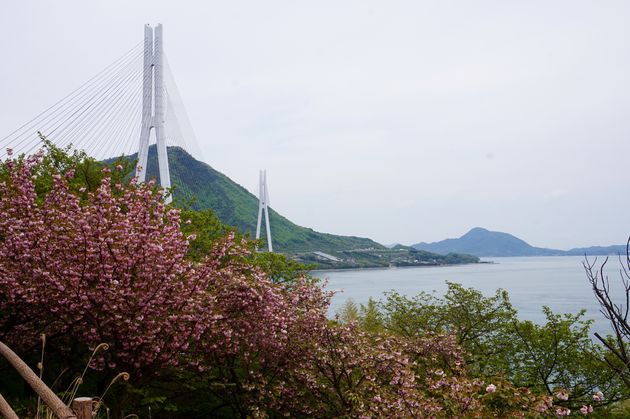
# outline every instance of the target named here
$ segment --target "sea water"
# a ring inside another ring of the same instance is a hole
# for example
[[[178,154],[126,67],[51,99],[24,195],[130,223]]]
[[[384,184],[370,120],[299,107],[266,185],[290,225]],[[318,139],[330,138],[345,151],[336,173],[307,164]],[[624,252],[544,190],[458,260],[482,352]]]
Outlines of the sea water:
[[[551,256],[547,257],[535,257],[485,258],[486,263],[450,266],[349,270],[325,271],[313,271],[314,276],[328,280],[327,289],[337,291],[331,302],[329,314],[332,318],[349,298],[358,303],[366,303],[369,298],[381,299],[386,291],[393,290],[403,295],[412,296],[422,291],[435,293],[439,296],[443,295],[447,288],[447,282],[455,282],[478,290],[487,296],[493,295],[497,289],[502,288],[508,291],[512,304],[518,311],[519,318],[533,321],[540,324],[545,322],[545,317],[542,311],[542,306],[548,306],[556,313],[576,313],[581,309],[588,310],[585,318],[596,320],[591,330],[606,334],[611,330],[607,321],[603,318],[582,264],[584,257],[566,256]],[[612,256],[606,266],[613,290],[620,302],[624,292],[620,287],[620,264],[618,256]],[[603,261],[604,257],[598,257],[598,264]]]

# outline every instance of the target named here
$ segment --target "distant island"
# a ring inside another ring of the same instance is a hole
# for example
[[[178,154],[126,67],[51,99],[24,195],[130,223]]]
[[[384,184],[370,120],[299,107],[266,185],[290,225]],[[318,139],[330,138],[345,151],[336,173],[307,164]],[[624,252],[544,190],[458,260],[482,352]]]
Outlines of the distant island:
[[[464,253],[474,255],[478,257],[505,257],[528,256],[581,256],[586,255],[591,256],[624,254],[626,250],[626,245],[596,246],[563,250],[532,246],[523,240],[508,233],[491,231],[480,227],[475,227],[461,237],[430,243],[421,242],[410,246],[416,249],[440,254],[457,253]]]
[[[336,251],[329,254],[322,252],[305,252],[294,254],[293,258],[303,263],[315,265],[317,269],[345,269],[368,268],[404,267],[421,266],[434,266],[479,263],[480,259],[476,256],[452,252],[441,254],[417,249],[407,246],[397,245],[391,249],[373,248]]]

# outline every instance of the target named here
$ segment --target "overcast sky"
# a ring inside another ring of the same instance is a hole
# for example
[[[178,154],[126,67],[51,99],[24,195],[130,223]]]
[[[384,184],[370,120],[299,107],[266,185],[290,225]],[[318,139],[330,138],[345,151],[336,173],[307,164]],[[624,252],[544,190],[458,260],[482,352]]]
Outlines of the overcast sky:
[[[77,87],[143,39],[143,24],[164,23],[165,50],[207,163],[256,193],[259,168],[267,168],[272,207],[296,223],[324,232],[371,237],[380,243],[431,241],[460,236],[475,225],[512,233],[534,245],[561,248],[622,243],[630,233],[630,196],[627,178],[630,137],[630,2],[624,1],[319,1],[11,1],[0,5],[0,138]]]

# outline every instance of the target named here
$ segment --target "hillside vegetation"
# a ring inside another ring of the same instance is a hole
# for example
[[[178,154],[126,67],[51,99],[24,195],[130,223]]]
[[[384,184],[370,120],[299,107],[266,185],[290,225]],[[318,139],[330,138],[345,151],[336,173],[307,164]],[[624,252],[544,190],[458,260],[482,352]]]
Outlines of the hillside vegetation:
[[[428,252],[420,252],[410,247],[401,246],[392,250],[368,238],[349,236],[343,236],[319,232],[297,225],[270,208],[270,220],[274,251],[288,254],[295,260],[318,268],[333,269],[402,266],[424,266],[469,263],[475,263],[479,261],[477,257],[452,253],[446,256]],[[180,147],[169,147],[168,153],[174,201],[178,206],[198,211],[210,209],[222,223],[237,228],[241,233],[254,237],[256,228],[258,209],[258,198],[243,187],[205,163],[197,160]],[[156,147],[152,145],[149,149],[147,179],[154,178],[159,180]],[[137,154],[126,157],[131,160],[136,160]]]
[[[174,200],[180,204],[190,204],[194,210],[212,209],[222,222],[238,228],[241,232],[255,236],[258,208],[258,198],[243,187],[205,163],[195,159],[180,147],[168,147],[169,161],[172,184],[174,188]],[[337,235],[318,232],[295,224],[270,208],[270,220],[274,249],[281,252],[338,251],[361,249],[385,249],[385,247],[367,238]],[[147,176],[159,178],[156,150],[155,146],[150,146],[149,153]],[[136,159],[135,153],[131,158]]]

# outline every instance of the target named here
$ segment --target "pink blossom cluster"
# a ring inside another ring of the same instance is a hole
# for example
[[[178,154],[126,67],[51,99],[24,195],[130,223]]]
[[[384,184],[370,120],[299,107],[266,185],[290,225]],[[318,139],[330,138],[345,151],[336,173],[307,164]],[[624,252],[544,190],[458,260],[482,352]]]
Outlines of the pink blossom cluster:
[[[520,417],[554,410],[551,398],[537,397],[500,379],[488,385],[468,375],[464,358],[454,336],[437,334],[414,338],[382,333],[368,333],[353,325],[334,325],[325,318],[330,295],[306,280],[297,280],[289,286],[274,283],[258,268],[248,263],[248,245],[231,235],[217,242],[201,263],[185,259],[191,237],[183,236],[179,211],[164,205],[163,194],[151,184],[112,185],[111,174],[106,172],[100,186],[93,192],[73,193],[68,182],[73,172],[53,176],[52,191],[43,195],[37,193],[34,177],[41,155],[22,160],[9,160],[4,163],[4,176],[0,182],[0,337],[18,349],[31,346],[42,332],[68,351],[79,346],[91,348],[106,342],[111,347],[93,366],[128,370],[137,376],[147,376],[168,364],[194,370],[213,384],[207,390],[219,393],[245,416],[265,416],[270,412],[285,416],[348,417]],[[568,408],[557,407],[555,414],[568,414]],[[596,394],[593,398],[598,402],[604,395]],[[510,400],[500,405],[496,400]]]
[[[249,358],[255,352],[275,356],[286,346],[298,322],[303,326],[325,322],[326,295],[318,288],[300,282],[291,292],[274,285],[262,272],[242,261],[247,249],[231,235],[218,243],[202,263],[194,263],[184,259],[191,237],[184,237],[180,229],[180,211],[165,206],[162,194],[151,184],[130,184],[114,193],[107,170],[100,186],[95,192],[84,194],[83,201],[71,191],[68,180],[73,174],[55,175],[51,191],[44,196],[37,196],[34,176],[42,156],[34,156],[23,162],[9,160],[5,162],[6,180],[0,184],[0,337],[18,348],[32,345],[41,333],[70,347],[74,341],[91,348],[105,341],[112,348],[98,361],[99,366],[146,372],[152,367],[177,364],[184,359],[201,369],[208,368],[207,359],[236,354]]]
[[[556,416],[560,417],[564,416],[568,416],[571,414],[571,410],[569,408],[559,406],[561,407],[556,407],[555,412]]]
[[[580,413],[584,415],[587,415],[593,412],[593,407],[590,405],[585,405],[580,408]]]
[[[567,392],[563,391],[560,391],[556,393],[556,398],[557,396],[558,400],[565,401],[567,401],[569,397],[569,395]]]
[[[42,332],[52,339],[70,337],[91,348],[104,341],[111,345],[109,364],[137,370],[145,365],[178,362],[175,355],[207,328],[213,326],[218,319],[209,309],[213,303],[205,291],[215,274],[213,266],[194,267],[184,259],[188,242],[179,229],[179,211],[167,208],[151,184],[143,185],[132,184],[121,194],[113,195],[109,177],[105,176],[99,188],[88,195],[85,204],[69,190],[68,179],[73,173],[53,176],[52,190],[43,197],[37,195],[32,175],[41,157],[35,156],[22,163],[10,160],[5,163],[9,178],[0,184],[0,288],[0,312],[9,314],[0,318],[1,337],[20,346],[32,344]]]
[[[488,392],[482,381],[468,376],[461,352],[453,336],[436,335],[413,339],[387,334],[377,335],[360,330],[355,324],[341,326],[325,326],[319,336],[304,336],[299,346],[303,349],[301,355],[295,353],[281,379],[274,383],[264,382],[268,386],[262,398],[266,401],[266,408],[285,416],[334,417],[520,417],[538,415],[536,407],[542,401],[528,390],[515,388],[508,383],[501,382],[501,395],[497,395],[500,386],[493,385]],[[514,402],[499,408],[483,395],[507,397]]]

